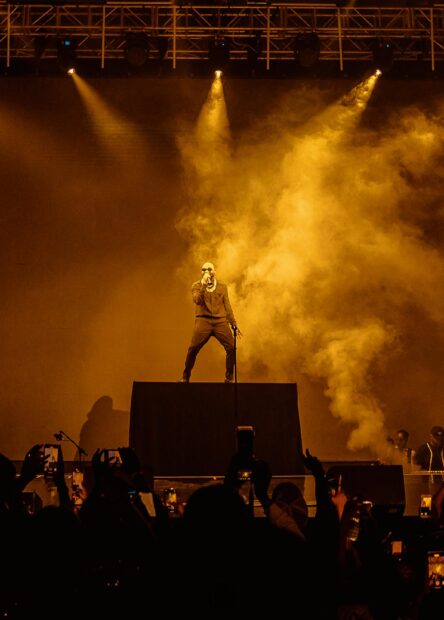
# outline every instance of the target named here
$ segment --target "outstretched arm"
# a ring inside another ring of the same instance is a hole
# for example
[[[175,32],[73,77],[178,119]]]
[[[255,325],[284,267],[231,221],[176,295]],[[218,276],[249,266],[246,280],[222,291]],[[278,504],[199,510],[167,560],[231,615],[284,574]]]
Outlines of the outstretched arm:
[[[65,477],[65,472],[64,461],[61,446],[58,452],[58,461],[56,470],[54,474],[54,481],[56,485],[59,497],[59,501],[60,507],[64,507],[70,511],[74,511],[73,504],[70,497],[68,488],[66,484]]]
[[[255,495],[261,504],[266,514],[268,514],[270,503],[269,490],[269,486],[272,478],[272,474],[270,466],[266,461],[257,459],[254,465],[252,475],[254,486]]]
[[[308,449],[306,449],[306,453],[302,455],[303,461],[306,468],[311,472],[315,479],[316,511],[316,517],[319,522],[326,524],[335,524],[338,518],[336,514],[337,509],[332,500],[328,483],[326,477],[324,469],[321,462],[316,456],[312,455]]]

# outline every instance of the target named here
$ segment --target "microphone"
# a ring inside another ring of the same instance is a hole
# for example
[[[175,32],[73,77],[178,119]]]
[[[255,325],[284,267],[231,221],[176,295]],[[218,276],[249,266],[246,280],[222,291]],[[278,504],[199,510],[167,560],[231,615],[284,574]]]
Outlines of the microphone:
[[[79,453],[79,456],[83,455],[84,456],[88,456],[87,452],[82,448],[70,437],[62,430],[61,429],[58,433],[54,433],[53,437],[54,436],[56,440],[61,441],[68,441],[72,443],[77,449]]]

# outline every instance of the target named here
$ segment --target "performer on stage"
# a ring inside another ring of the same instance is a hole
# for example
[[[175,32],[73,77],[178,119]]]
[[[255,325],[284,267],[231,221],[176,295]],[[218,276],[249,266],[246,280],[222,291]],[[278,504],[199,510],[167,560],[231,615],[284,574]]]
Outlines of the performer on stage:
[[[226,366],[225,383],[231,383],[233,379],[235,359],[234,340],[230,326],[233,331],[237,330],[237,335],[242,335],[237,327],[236,321],[229,300],[227,286],[216,280],[214,265],[207,261],[202,267],[202,278],[192,284],[192,295],[195,306],[195,323],[194,330],[186,358],[185,365],[181,382],[188,383],[198,353],[213,335],[222,345],[226,352]]]

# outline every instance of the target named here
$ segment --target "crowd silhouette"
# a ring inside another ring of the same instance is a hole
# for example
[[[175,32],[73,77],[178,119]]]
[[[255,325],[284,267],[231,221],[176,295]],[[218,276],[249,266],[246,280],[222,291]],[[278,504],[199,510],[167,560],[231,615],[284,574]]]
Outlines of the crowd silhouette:
[[[61,449],[56,464],[49,472],[43,446],[35,445],[25,455],[20,473],[6,456],[0,454],[0,519],[1,543],[0,616],[11,619],[38,616],[49,618],[148,618],[161,612],[162,617],[175,618],[180,614],[196,618],[261,617],[267,614],[324,620],[436,620],[444,618],[444,484],[433,498],[430,518],[408,519],[376,511],[361,498],[348,495],[340,476],[333,488],[320,460],[306,451],[303,464],[315,480],[316,512],[311,518],[300,487],[288,480],[271,489],[272,465],[254,456],[249,463],[251,497],[244,498],[240,491],[243,483],[238,474],[242,455],[236,454],[228,460],[224,481],[200,487],[173,514],[154,490],[152,481],[141,470],[139,459],[131,448],[119,448],[117,456],[98,449],[86,469],[74,476],[72,488],[67,486]],[[58,496],[57,505],[28,504],[26,488],[36,476],[43,476]],[[257,519],[251,509],[251,499],[262,506],[265,517]]]

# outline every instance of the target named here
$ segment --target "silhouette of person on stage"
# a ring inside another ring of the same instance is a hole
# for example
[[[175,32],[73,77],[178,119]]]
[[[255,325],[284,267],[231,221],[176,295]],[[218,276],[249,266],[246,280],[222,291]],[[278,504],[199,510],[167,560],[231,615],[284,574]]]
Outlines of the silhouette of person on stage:
[[[430,471],[440,471],[444,470],[444,428],[441,426],[433,426],[430,432],[430,437],[429,441],[419,446],[414,457],[415,463],[420,466],[421,470]]]
[[[188,384],[198,353],[213,335],[221,343],[226,352],[226,362],[225,383],[233,382],[235,359],[234,337],[231,330],[236,331],[238,336],[241,336],[234,315],[229,299],[227,286],[215,278],[216,272],[213,263],[207,262],[202,265],[202,278],[192,284],[192,296],[195,306],[195,321],[194,330],[186,358],[184,371],[180,381]]]
[[[388,437],[387,439],[390,449],[387,456],[387,462],[391,464],[399,464],[405,466],[409,466],[412,464],[415,454],[415,450],[414,450],[408,446],[409,436],[409,432],[404,429],[399,429],[396,433],[394,438]]]
[[[82,426],[80,433],[80,438],[79,443],[91,458],[96,449],[105,447],[112,448],[116,448],[128,445],[129,425],[129,412],[114,409],[112,396],[105,395],[98,398],[87,415],[87,419]]]

